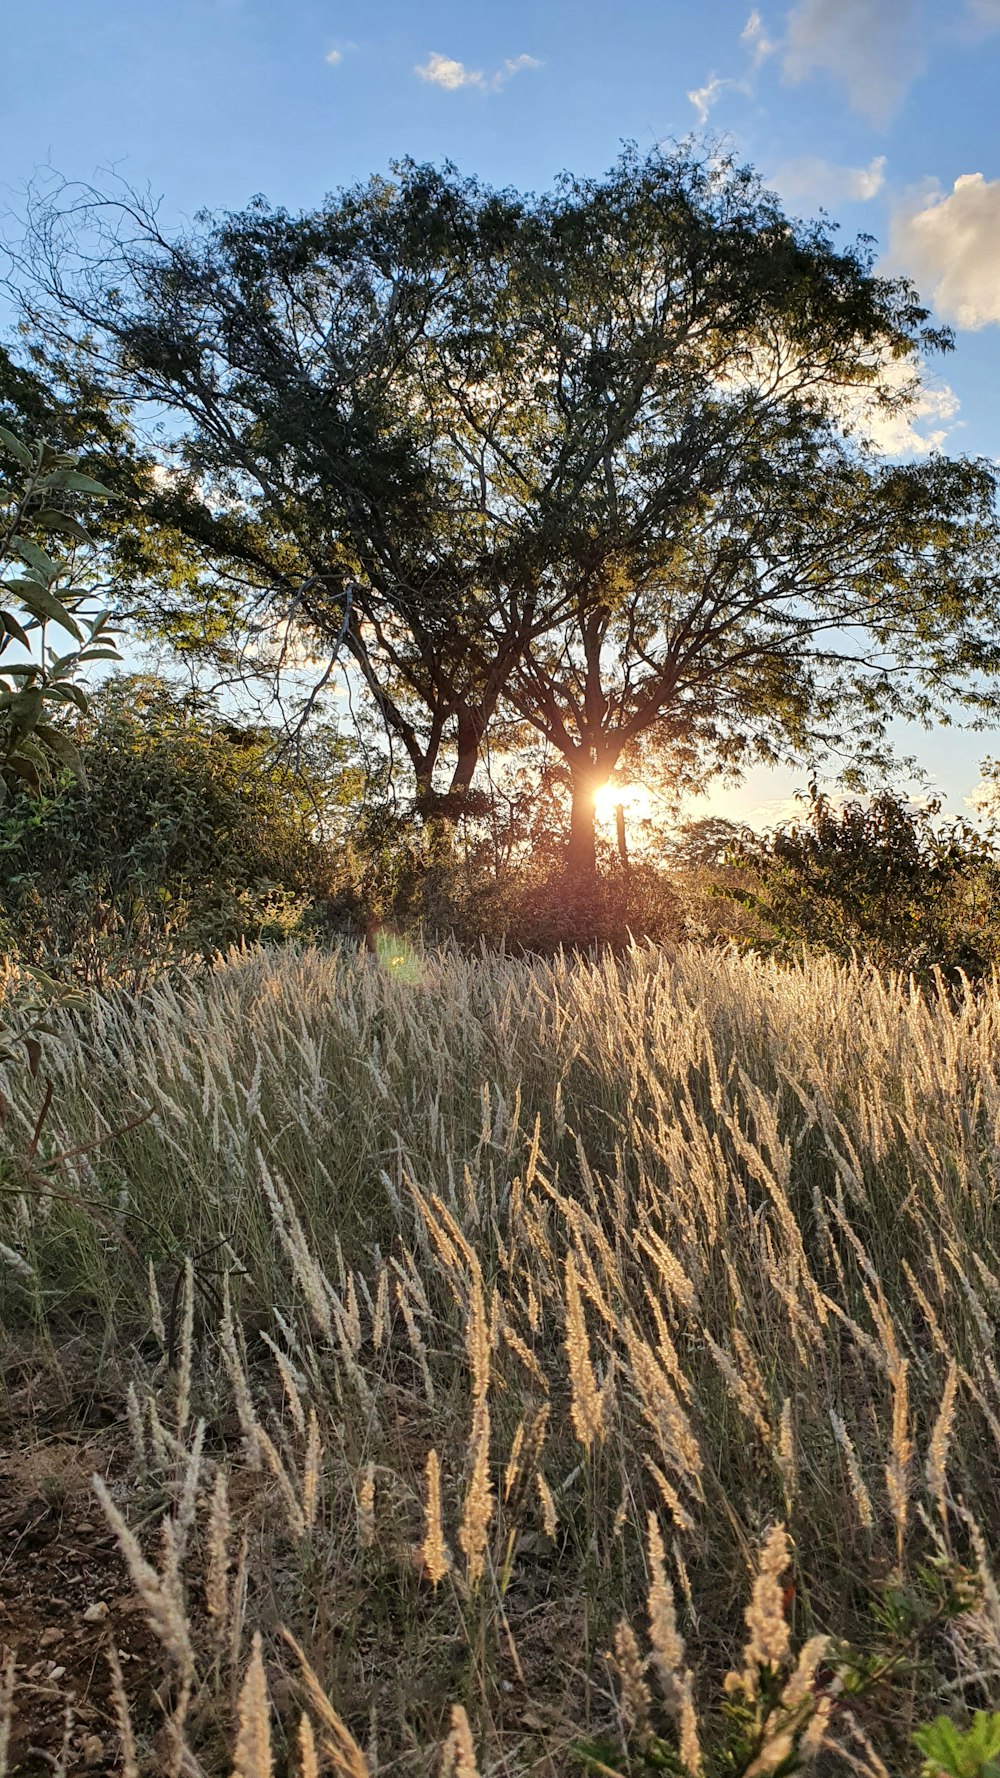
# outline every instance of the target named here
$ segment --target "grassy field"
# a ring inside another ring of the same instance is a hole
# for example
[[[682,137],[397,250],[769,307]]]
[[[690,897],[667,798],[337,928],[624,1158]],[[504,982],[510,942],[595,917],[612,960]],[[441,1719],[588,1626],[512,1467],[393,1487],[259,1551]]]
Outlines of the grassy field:
[[[103,1771],[263,1773],[549,1773],[596,1770],[781,1773],[811,1759],[877,1775],[920,1767],[911,1732],[943,1709],[960,1719],[1000,1694],[1000,1599],[989,1569],[1000,1526],[1000,1260],[996,1201],[1000,1138],[1000,990],[948,1001],[821,960],[792,969],[721,952],[635,950],[623,961],[532,963],[397,949],[382,954],[240,952],[201,975],[61,1014],[34,1081],[11,1063],[3,1089],[0,1297],[8,1381],[42,1353],[50,1379],[81,1365],[110,1408],[92,1467],[153,1633],[123,1674],[110,1637]],[[16,1750],[20,1648],[8,1730]]]

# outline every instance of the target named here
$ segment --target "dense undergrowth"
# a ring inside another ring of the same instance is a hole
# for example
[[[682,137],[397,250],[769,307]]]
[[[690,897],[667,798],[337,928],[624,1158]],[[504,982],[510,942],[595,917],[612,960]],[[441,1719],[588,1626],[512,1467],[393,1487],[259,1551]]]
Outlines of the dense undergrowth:
[[[132,1455],[109,1504],[164,1653],[158,1708],[121,1727],[124,1772],[313,1772],[311,1737],[338,1771],[425,1773],[446,1753],[460,1772],[687,1769],[724,1773],[788,1772],[808,1758],[878,1774],[918,1769],[913,1733],[941,1710],[961,1724],[1000,1701],[1000,1602],[989,1564],[999,1536],[1000,1377],[996,1354],[1000,992],[921,994],[905,981],[824,959],[790,967],[722,951],[635,949],[620,959],[542,963],[394,944],[377,951],[236,951],[206,970],[53,1012],[34,1079],[12,1051],[5,1065],[0,1308],[8,1338],[87,1339],[98,1369],[122,1392]]]

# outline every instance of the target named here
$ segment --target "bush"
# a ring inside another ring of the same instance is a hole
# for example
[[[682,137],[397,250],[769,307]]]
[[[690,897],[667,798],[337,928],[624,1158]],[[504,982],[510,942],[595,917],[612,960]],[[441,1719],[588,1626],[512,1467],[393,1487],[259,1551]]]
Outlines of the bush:
[[[980,977],[1000,958],[997,919],[1000,908],[1000,860],[990,838],[963,820],[939,823],[940,804],[919,807],[888,791],[838,807],[813,788],[805,817],[763,836],[744,834],[728,856],[729,870],[716,891],[740,905],[760,922],[760,942],[778,950],[806,946],[846,956],[857,952],[876,965],[925,975],[940,967],[950,976]]]
[[[42,798],[14,797],[0,813],[0,888],[6,944],[24,960],[88,980],[113,980],[131,958],[133,970],[144,971],[150,959],[182,951],[209,952],[241,939],[278,938],[321,926],[344,875],[332,845],[318,838],[319,817],[330,816],[343,785],[344,761],[334,753],[328,775],[298,776],[274,760],[271,736],[228,723],[219,713],[196,709],[159,680],[135,677],[110,682],[80,726],[79,745],[86,772],[85,786],[65,774]]]
[[[551,955],[559,951],[624,950],[632,940],[648,938],[664,942],[680,933],[681,915],[677,894],[663,872],[642,864],[591,878],[573,876],[547,860],[536,867],[511,867],[498,877],[476,873],[457,863],[430,865],[421,872],[413,871],[393,904],[393,915],[403,925],[418,926],[438,935],[449,935],[465,945],[485,944],[518,955]]]

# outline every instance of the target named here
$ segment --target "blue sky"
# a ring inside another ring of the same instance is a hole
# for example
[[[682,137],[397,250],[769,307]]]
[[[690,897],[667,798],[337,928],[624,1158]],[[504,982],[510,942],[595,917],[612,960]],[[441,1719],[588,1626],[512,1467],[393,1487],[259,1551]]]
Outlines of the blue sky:
[[[1000,0],[806,0],[753,7],[745,0],[510,0],[505,4],[459,0],[172,0],[104,0],[99,10],[68,0],[18,7],[5,22],[0,208],[16,215],[24,185],[47,164],[69,178],[106,183],[109,169],[159,195],[168,226],[203,208],[238,207],[257,191],[294,210],[405,155],[456,164],[491,181],[542,189],[560,169],[601,172],[626,138],[645,146],[703,127],[725,135],[801,215],[825,206],[848,238],[861,229],[875,236],[887,265],[911,273],[938,316],[956,328],[956,351],[930,368],[925,408],[912,435],[887,447],[1000,453]],[[979,758],[1000,751],[1000,733],[971,735],[952,729],[907,738],[935,782],[957,809],[977,781]],[[741,790],[714,801],[733,814],[773,812],[795,785],[787,775],[754,774]]]

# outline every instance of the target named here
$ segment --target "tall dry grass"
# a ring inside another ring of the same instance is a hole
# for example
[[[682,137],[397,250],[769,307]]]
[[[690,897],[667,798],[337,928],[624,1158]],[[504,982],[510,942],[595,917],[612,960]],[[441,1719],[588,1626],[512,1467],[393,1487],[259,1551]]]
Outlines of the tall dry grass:
[[[989,1566],[1000,1529],[997,1184],[1000,1150],[1000,990],[951,1001],[827,962],[784,968],[727,954],[645,949],[616,961],[533,964],[441,953],[234,953],[204,977],[66,1013],[44,1050],[53,1106],[29,1169],[38,1091],[8,1078],[0,1236],[17,1263],[5,1268],[4,1318],[98,1333],[109,1364],[132,1369],[123,1417],[135,1457],[134,1480],[105,1499],[164,1656],[156,1753],[135,1722],[123,1770],[413,1772],[570,1771],[584,1741],[625,1750],[640,1770],[654,1725],[692,1774],[717,1757],[722,1676],[756,1735],[753,1772],[821,1754],[865,1770],[905,1765],[909,1729],[941,1706],[994,1702],[1000,1686],[1000,1602]],[[956,1607],[912,1608],[905,1657],[885,1656],[886,1601],[918,1596],[934,1566],[971,1577]],[[850,1637],[882,1673],[867,1715],[850,1711],[830,1677],[829,1637]]]

